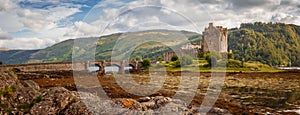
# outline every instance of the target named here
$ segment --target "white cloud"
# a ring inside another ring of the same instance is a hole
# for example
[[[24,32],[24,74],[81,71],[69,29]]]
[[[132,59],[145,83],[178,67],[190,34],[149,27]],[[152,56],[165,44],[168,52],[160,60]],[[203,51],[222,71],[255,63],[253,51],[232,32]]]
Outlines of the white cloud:
[[[17,5],[10,0],[1,0],[0,3],[0,11],[9,11],[17,7]]]
[[[277,22],[292,23],[296,24],[300,24],[299,19],[300,21],[300,17],[299,16],[295,16],[283,13],[276,13],[276,14],[272,16],[272,21]]]
[[[31,38],[21,38],[6,40],[0,40],[0,46],[3,47],[14,49],[36,49],[45,48],[43,47],[47,46],[51,45],[55,43],[56,42],[51,39],[41,39],[35,37]]]
[[[41,4],[46,1],[42,0],[13,0],[1,0],[0,3],[5,2],[10,3],[16,5],[13,10],[10,11],[0,12],[1,19],[0,26],[3,29],[9,32],[17,32],[26,29],[32,30],[36,32],[43,30],[47,30],[52,29],[57,27],[59,23],[65,23],[67,19],[66,18],[81,11],[80,10],[81,7],[84,7],[84,5],[81,5],[69,3],[60,3],[60,0],[56,0],[48,1],[46,2],[51,2],[51,5],[41,9],[39,8],[30,8],[30,4],[28,7],[21,7],[17,6],[17,3],[22,1],[23,2],[27,2],[31,4],[33,4],[37,3]]]
[[[0,0],[0,15],[1,19],[0,24],[1,31],[0,32],[0,38],[2,39],[0,42],[0,46],[3,47],[22,49],[22,48],[27,49],[44,48],[55,43],[60,42],[63,40],[69,39],[69,37],[64,37],[63,35],[70,31],[72,26],[71,26],[66,23],[69,23],[67,18],[72,15],[82,11],[79,9],[85,5],[74,4],[70,3],[60,3],[59,0],[55,0],[49,1],[53,5],[46,8],[41,9],[39,8],[35,8],[30,6],[24,7],[18,6],[17,4],[22,1],[29,2],[33,4],[36,3],[43,3],[43,0]],[[26,36],[28,37],[23,37],[19,35],[14,39],[7,33],[17,33],[24,30],[29,31],[33,31],[32,37]],[[67,26],[63,27],[58,27],[62,24],[66,24]]]
[[[1,27],[0,30],[0,40],[6,40],[11,39],[13,38],[9,35],[10,34],[4,31],[2,31]]]
[[[238,27],[240,23],[247,22],[263,21],[266,22],[272,21],[299,24],[300,4],[300,0],[215,0],[137,0],[127,3],[121,0],[106,0],[100,2],[85,20],[72,22],[67,18],[81,11],[80,8],[86,6],[70,3],[63,3],[58,0],[46,1],[54,5],[42,9],[23,7],[19,7],[16,3],[11,0],[0,0],[0,18],[1,16],[0,27],[3,35],[20,31],[27,29],[36,33],[34,36],[26,38],[15,38],[16,41],[28,43],[24,48],[40,48],[48,46],[47,41],[51,44],[72,38],[95,36],[100,36],[101,32],[104,31],[103,35],[119,32],[153,29],[171,29],[195,31],[201,33],[210,21],[216,23],[215,25],[222,25],[229,28]],[[16,1],[26,1],[32,3],[39,3],[46,2],[43,0],[13,0]],[[10,43],[13,45],[7,45],[8,48],[23,46],[22,44],[16,44]],[[7,44],[13,41],[11,40],[4,40]],[[39,45],[34,45],[33,43],[41,44]],[[2,41],[0,45],[3,45],[3,40]],[[122,16],[118,14],[123,13]],[[27,42],[29,41],[34,43]]]
[[[96,8],[108,7],[109,5],[120,6],[124,5],[125,3],[123,1],[117,0],[104,0],[100,3],[102,4],[99,4],[95,5],[95,9]]]
[[[58,22],[78,12],[80,12],[79,8],[69,8],[64,6],[61,6],[57,7],[49,8],[48,10],[40,9],[25,9],[19,10],[18,9],[17,14],[20,18],[20,22],[24,25],[24,27],[32,30],[36,32],[38,32],[44,29],[49,30],[57,27]]]
[[[95,36],[99,35],[99,30],[100,32],[99,27],[98,29],[96,25],[91,25],[85,22],[79,21],[80,22],[75,22],[74,25],[75,25],[75,29],[82,33],[83,33],[84,36]]]
[[[33,30],[37,32],[43,29],[50,29],[56,27],[56,26],[55,22],[51,20],[47,20],[47,16],[45,16],[41,13],[33,12],[29,10],[25,9],[27,10],[23,10],[18,12],[18,16],[21,16],[19,17],[23,19],[20,19],[20,21],[24,26],[26,28]]]

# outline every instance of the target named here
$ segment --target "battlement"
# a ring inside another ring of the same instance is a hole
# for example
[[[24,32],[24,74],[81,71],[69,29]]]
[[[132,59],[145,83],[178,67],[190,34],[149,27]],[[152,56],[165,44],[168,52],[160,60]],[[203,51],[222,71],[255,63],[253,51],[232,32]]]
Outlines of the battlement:
[[[227,32],[229,30],[227,28],[223,28],[223,26],[216,26],[217,29],[222,32]]]

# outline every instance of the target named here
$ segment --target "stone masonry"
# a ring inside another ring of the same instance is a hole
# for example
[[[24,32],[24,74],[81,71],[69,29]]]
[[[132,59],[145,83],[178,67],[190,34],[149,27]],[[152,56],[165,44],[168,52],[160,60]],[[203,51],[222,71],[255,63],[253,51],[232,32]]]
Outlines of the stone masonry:
[[[222,26],[218,26],[214,27],[213,23],[209,23],[209,27],[204,29],[206,30],[203,33],[203,37],[201,43],[202,50],[203,52],[212,51],[216,51],[220,53],[226,53],[228,48],[228,32],[227,28],[223,28]]]

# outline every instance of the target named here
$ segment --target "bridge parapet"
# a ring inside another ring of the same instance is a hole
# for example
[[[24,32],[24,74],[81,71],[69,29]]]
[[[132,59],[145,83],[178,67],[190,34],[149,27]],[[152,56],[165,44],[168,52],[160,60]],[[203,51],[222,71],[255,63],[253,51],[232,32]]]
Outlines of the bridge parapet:
[[[119,61],[113,60],[97,60],[95,61],[91,61],[73,62],[64,62],[46,63],[38,63],[24,64],[6,65],[0,65],[0,70],[2,71],[6,71],[10,69],[17,69],[19,70],[28,72],[33,71],[62,71],[60,70],[69,71],[73,71],[71,70],[78,71],[87,71],[90,66],[95,65],[99,66],[100,70],[98,71],[101,73],[105,73],[105,67],[109,66],[114,65],[118,66],[120,68],[119,71],[120,73],[124,73],[125,71],[125,67],[128,66],[132,66],[132,68],[136,70],[141,68],[141,62],[135,61],[131,61],[123,60]]]
[[[0,66],[1,70],[5,70],[14,69],[19,69],[19,70],[28,72],[33,71],[62,71],[62,70],[66,71],[70,71],[74,70],[77,71],[81,71],[86,70],[85,66],[86,67],[84,62],[79,62],[75,63],[69,62],[66,62],[62,63],[45,63],[33,64],[29,64],[13,65],[8,65]]]

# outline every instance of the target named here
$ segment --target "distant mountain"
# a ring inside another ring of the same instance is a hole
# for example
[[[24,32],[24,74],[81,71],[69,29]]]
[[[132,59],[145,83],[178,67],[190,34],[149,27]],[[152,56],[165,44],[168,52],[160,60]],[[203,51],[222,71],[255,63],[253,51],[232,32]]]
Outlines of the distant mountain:
[[[245,61],[258,61],[270,65],[274,66],[278,65],[293,66],[300,66],[300,26],[295,25],[291,24],[277,23],[267,23],[258,22],[254,23],[247,23],[241,24],[241,28],[235,28],[230,30],[229,35],[229,49],[233,50],[236,59],[241,60],[243,57]]]
[[[30,60],[31,53],[32,54],[37,52],[40,50],[10,50],[6,51],[0,51],[0,61],[1,61],[5,64],[15,64],[24,63]]]
[[[0,51],[0,60],[5,64],[12,64],[29,63],[52,62],[61,62],[72,61],[72,56],[73,50],[76,50],[76,55],[73,54],[74,58],[87,59],[91,58],[93,52],[90,52],[95,48],[95,58],[101,60],[106,60],[111,59],[112,51],[118,39],[125,36],[134,39],[143,39],[151,37],[160,37],[157,39],[164,39],[169,38],[174,39],[181,39],[183,36],[189,38],[191,42],[195,43],[199,43],[201,35],[193,32],[184,31],[162,30],[150,30],[148,31],[134,32],[122,33],[118,33],[100,37],[92,38],[70,39],[53,45],[44,49],[38,50],[16,50]],[[131,56],[133,58],[142,58],[149,57],[153,59],[158,56],[162,56],[163,52],[172,50],[166,46],[162,44],[158,44],[154,42],[149,42],[138,47],[136,49]],[[170,41],[172,42],[168,42],[168,45],[175,46],[181,44],[174,41]],[[129,42],[123,45],[127,46],[131,46],[136,43]],[[78,44],[74,44],[74,40],[81,45],[79,47]],[[160,34],[162,36],[157,36],[156,34]]]

